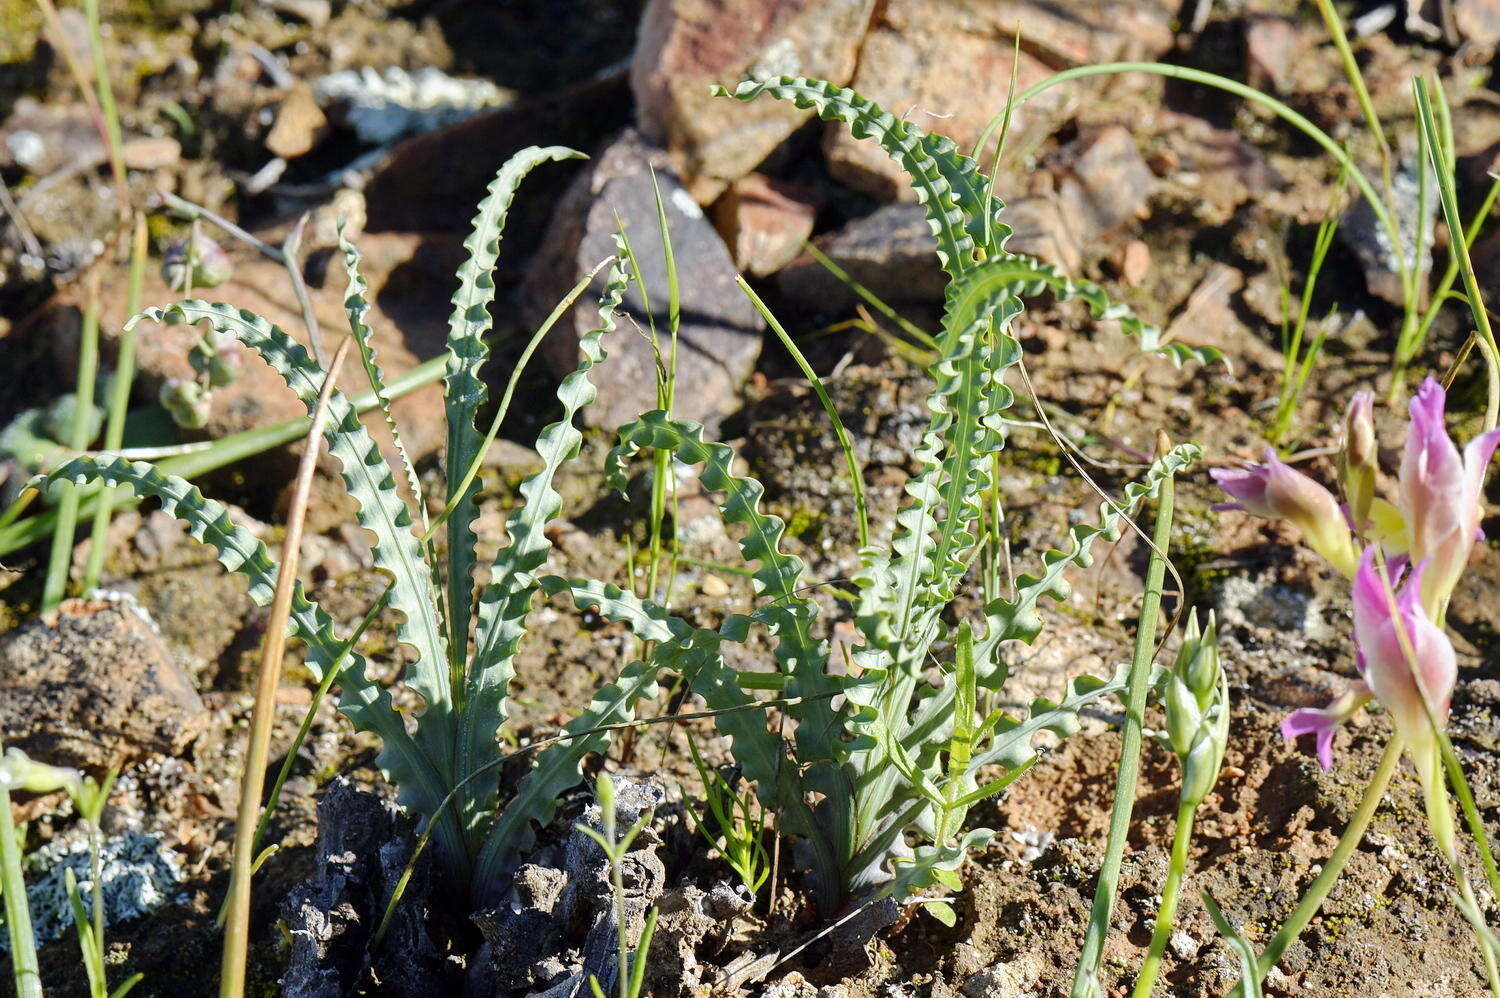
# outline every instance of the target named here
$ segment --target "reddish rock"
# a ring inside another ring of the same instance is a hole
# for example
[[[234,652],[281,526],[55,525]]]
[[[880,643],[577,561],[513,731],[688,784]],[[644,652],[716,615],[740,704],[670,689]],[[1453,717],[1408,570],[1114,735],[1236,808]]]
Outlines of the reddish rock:
[[[1452,11],[1455,26],[1466,41],[1483,46],[1492,46],[1500,41],[1500,0],[1454,0]]]
[[[392,233],[365,234],[359,242],[365,260],[361,270],[371,287],[372,308],[367,318],[388,381],[444,349],[449,304],[462,251],[458,237]],[[234,265],[231,278],[213,290],[196,292],[194,296],[223,302],[261,315],[307,346],[308,337],[286,270],[258,253],[226,239],[222,242]],[[254,356],[247,356],[243,375],[229,386],[213,389],[210,419],[203,432],[213,438],[305,415],[306,409],[274,370]],[[138,328],[136,397],[153,400],[166,379],[192,377],[188,351],[201,336],[200,330],[184,325],[144,324]],[[414,460],[435,452],[444,439],[442,388],[440,382],[417,390],[394,403],[395,415]],[[349,331],[343,303],[346,287],[341,256],[330,259],[309,291],[328,358]],[[105,363],[111,363],[126,312],[127,283],[121,264],[100,263],[110,269],[102,282],[101,322]],[[54,312],[59,361],[66,371],[74,370],[82,282],[76,283]],[[146,306],[166,305],[183,297],[166,288],[155,266],[147,267],[143,297]],[[362,366],[351,360],[340,370],[339,387],[353,396],[369,389]],[[363,420],[383,446],[389,443],[382,417],[372,411]],[[279,243],[283,233],[261,233],[267,241]]]
[[[752,173],[735,181],[714,206],[714,221],[738,268],[751,276],[762,277],[778,271],[800,254],[803,244],[812,234],[816,213],[815,199],[811,192],[799,186]]]
[[[1294,60],[1300,47],[1297,29],[1290,21],[1275,17],[1254,17],[1248,24],[1245,37],[1248,84],[1259,89],[1283,93],[1290,91]]]
[[[1082,143],[1082,150],[1073,163],[1071,174],[1060,186],[1059,193],[1065,214],[1100,233],[1112,231],[1146,214],[1148,200],[1155,186],[1155,178],[1139,152],[1133,137],[1123,126],[1111,125]]]
[[[614,231],[621,225],[629,235],[660,333],[664,338],[668,285],[660,239],[653,169],[661,194],[679,277],[681,304],[675,413],[711,425],[739,406],[738,390],[753,369],[760,350],[764,321],[736,284],[734,264],[717,233],[672,170],[665,153],[629,129],[593,158],[558,204],[545,239],[531,265],[521,294],[527,323],[539,324],[578,280],[615,252]],[[619,329],[605,344],[609,357],[594,378],[599,397],[583,414],[587,423],[612,429],[656,406],[655,354],[645,335],[650,326],[640,288],[632,283],[622,303]],[[597,301],[606,276],[602,272],[547,337],[542,348],[555,372],[563,375],[577,367],[579,338],[598,324]]]
[[[1092,225],[1084,226],[1085,219],[1078,217],[1070,218],[1055,195],[1023,197],[1009,204],[1001,219],[1014,230],[1005,247],[1010,250],[1034,256],[1061,269],[1066,274],[1077,275],[1081,268],[1086,244],[1096,234]]]
[[[35,618],[0,640],[0,728],[8,745],[20,748],[39,761],[97,771],[123,764],[147,754],[177,754],[200,732],[208,716],[187,676],[176,666],[152,624],[135,608],[123,602],[99,600],[66,600],[55,610]]]
[[[1018,92],[1067,66],[1120,59],[1152,59],[1172,47],[1171,19],[1175,6],[1153,0],[1117,0],[1065,6],[1043,0],[890,0],[881,7],[860,54],[859,65],[850,86],[894,114],[903,115],[923,129],[948,135],[967,151],[1004,106],[1010,89],[1016,25],[1022,29],[1022,48],[1016,70]],[[872,141],[855,139],[843,124],[832,123],[826,132],[825,149],[833,175],[847,184],[883,198],[913,199],[904,174]],[[1053,118],[1063,101],[1102,84],[1079,81],[1046,92],[1017,109],[1011,123],[1011,137],[1024,143],[1051,132],[1057,123]]]
[[[851,78],[875,0],[650,0],[641,24],[630,76],[642,133],[669,151],[691,194],[703,205],[712,202],[730,182],[752,171],[779,144],[812,115],[787,103],[765,99],[747,105],[709,95],[710,84],[734,85],[743,80],[788,75],[825,79],[842,86]]]

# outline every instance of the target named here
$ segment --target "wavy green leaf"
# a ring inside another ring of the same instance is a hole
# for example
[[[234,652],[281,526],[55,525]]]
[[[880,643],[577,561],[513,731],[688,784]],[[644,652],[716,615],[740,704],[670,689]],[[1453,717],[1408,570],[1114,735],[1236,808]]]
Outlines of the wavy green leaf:
[[[433,816],[447,792],[445,780],[411,738],[387,691],[367,677],[364,657],[351,648],[345,656],[342,641],[333,633],[333,622],[321,607],[307,598],[299,581],[292,592],[289,631],[307,645],[307,668],[320,680],[330,669],[339,668],[340,708],[358,729],[377,733],[383,744],[377,763],[399,789],[401,804],[423,815]],[[183,521],[192,537],[213,547],[223,567],[244,577],[249,584],[248,594],[258,605],[269,606],[275,594],[278,566],[260,539],[234,523],[224,505],[205,497],[189,481],[164,474],[151,464],[118,459],[105,463],[81,456],[36,482],[42,488],[59,481],[81,483],[97,481],[129,489],[138,496],[157,499],[166,513]],[[451,872],[461,871],[464,848],[457,823],[449,811],[439,820],[434,839]]]
[[[391,469],[347,398],[336,389],[329,398],[326,437],[330,453],[339,461],[346,486],[358,505],[357,520],[376,537],[372,551],[375,566],[392,577],[390,605],[402,614],[395,638],[417,652],[417,659],[407,670],[405,681],[423,700],[425,708],[415,738],[436,770],[451,785],[454,769],[453,737],[454,722],[445,635],[435,612],[436,596],[407,505],[397,491]],[[255,314],[222,304],[186,300],[160,309],[150,309],[129,321],[208,323],[218,332],[234,336],[273,366],[312,413],[327,375],[307,351],[284,331]]]
[[[458,745],[460,779],[466,779],[498,755],[497,732],[506,717],[506,695],[514,670],[514,659],[537,588],[534,574],[543,567],[552,548],[543,531],[561,511],[563,499],[552,484],[558,468],[578,454],[584,436],[574,424],[577,416],[597,395],[589,373],[606,358],[604,338],[616,329],[616,315],[629,280],[621,250],[609,265],[598,309],[599,324],[579,340],[580,365],[561,382],[556,394],[563,407],[562,418],[546,427],[538,437],[536,450],[544,465],[519,486],[521,502],[507,520],[508,542],[493,562],[491,579],[480,596],[474,651],[467,676],[466,703]],[[491,810],[498,790],[492,781],[475,779],[466,786],[463,812],[476,820],[467,833],[477,842],[486,833],[477,820]],[[511,848],[490,834],[484,847],[490,866],[479,871],[479,883],[485,884],[503,850]],[[519,816],[506,828],[525,827]],[[539,811],[535,820],[546,822]]]
[[[464,246],[467,255],[457,274],[459,285],[453,297],[447,344],[449,356],[444,395],[447,430],[446,466],[449,478],[448,502],[455,505],[447,523],[449,640],[455,663],[461,662],[467,650],[474,595],[475,537],[472,524],[477,514],[474,498],[479,484],[472,482],[461,497],[452,494],[477,456],[484,437],[474,421],[488,393],[480,372],[490,353],[485,338],[493,326],[490,308],[495,296],[493,272],[498,256],[502,232],[517,189],[531,170],[545,162],[583,158],[583,154],[567,147],[523,148],[499,169],[480,204]]]

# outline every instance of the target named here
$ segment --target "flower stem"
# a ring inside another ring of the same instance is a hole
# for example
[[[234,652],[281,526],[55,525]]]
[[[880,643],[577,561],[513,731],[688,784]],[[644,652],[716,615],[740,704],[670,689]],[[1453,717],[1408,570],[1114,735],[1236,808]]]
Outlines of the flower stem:
[[[13,984],[18,998],[42,998],[40,975],[22,868],[22,856],[16,828],[12,821],[9,792],[4,782],[0,780],[0,887],[3,894],[6,923],[10,945],[10,958]]]
[[[1118,887],[1119,875],[1134,803],[1139,770],[1144,712],[1156,639],[1159,610],[1166,569],[1166,550],[1170,542],[1174,500],[1174,483],[1170,475],[1161,481],[1151,551],[1129,675],[1119,768],[1104,859],[1101,866],[1091,914],[1071,992],[1072,998],[1089,998],[1100,993],[1097,974]],[[1166,453],[1165,440],[1159,442],[1158,453]]]
[[[1319,909],[1357,847],[1385,794],[1401,757],[1403,745],[1399,736],[1393,734],[1359,805],[1351,818],[1333,852],[1286,922],[1262,951],[1258,963],[1262,977],[1270,970],[1305,928]],[[1244,981],[1231,994],[1231,998],[1242,998],[1246,993]]]
[[[1173,927],[1183,879],[1185,875],[1197,802],[1183,801],[1179,805],[1167,876],[1148,951],[1132,994],[1133,998],[1150,998],[1158,974],[1160,963]]]

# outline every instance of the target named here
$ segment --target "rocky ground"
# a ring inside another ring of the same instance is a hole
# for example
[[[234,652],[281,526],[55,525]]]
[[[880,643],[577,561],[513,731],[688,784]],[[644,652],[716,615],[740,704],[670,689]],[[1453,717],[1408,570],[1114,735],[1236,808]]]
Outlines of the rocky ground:
[[[527,144],[576,145],[590,160],[542,167],[521,191],[500,258],[495,372],[506,373],[524,336],[607,250],[617,215],[644,246],[656,233],[655,169],[683,274],[682,410],[736,446],[816,579],[844,579],[857,564],[851,500],[822,407],[730,279],[745,272],[824,375],[866,467],[875,536],[887,538],[925,412],[926,375],[888,345],[898,331],[801,250],[805,238],[916,324],[934,329],[943,286],[925,226],[900,173],[870,144],[786,106],[710,99],[707,84],[793,71],[847,85],[968,148],[1006,97],[1019,23],[1018,85],[1091,61],[1159,59],[1220,72],[1273,92],[1371,162],[1358,104],[1314,9],[1285,0],[1177,4],[1168,0],[827,0],[823,2],[328,0],[104,2],[110,76],[122,111],[131,201],[153,207],[164,190],[212,208],[278,245],[305,211],[304,274],[324,336],[344,324],[335,221],[344,217],[364,252],[382,363],[397,374],[441,352],[453,276],[474,206],[499,163]],[[1097,281],[1179,341],[1224,349],[1231,366],[1175,371],[1074,307],[1034,299],[1019,323],[1030,375],[1054,425],[1087,452],[1098,487],[1117,490],[1135,473],[1157,430],[1203,443],[1209,465],[1255,454],[1278,389],[1282,282],[1299,290],[1317,225],[1335,200],[1334,171],[1313,145],[1258,108],[1153,76],[1077,80],[1029,102],[1013,123],[998,181],[1018,248]],[[266,620],[239,582],[164,513],[143,507],[116,517],[101,595],[38,618],[43,547],[11,553],[0,588],[0,738],[49,761],[96,769],[124,764],[106,834],[134,875],[112,897],[111,959],[146,976],[134,995],[210,994],[253,672]],[[686,737],[721,755],[710,729],[653,727],[601,764],[642,780],[634,807],[655,807],[654,833],[637,853],[646,898],[664,913],[649,975],[653,994],[1021,996],[1066,993],[1101,855],[1119,740],[1104,710],[974,820],[1003,832],[967,871],[952,929],[915,909],[874,933],[856,920],[827,935],[793,882],[780,885],[776,914],[746,904],[685,822],[683,800],[698,788]],[[1220,611],[1236,709],[1224,777],[1200,813],[1193,871],[1163,976],[1169,994],[1223,994],[1237,967],[1196,895],[1205,886],[1252,940],[1272,933],[1329,850],[1379,755],[1389,722],[1374,714],[1339,739],[1337,768],[1326,774],[1277,734],[1288,709],[1322,702],[1353,670],[1346,585],[1272,525],[1208,511],[1217,495],[1201,468],[1183,485],[1173,553],[1190,604]],[[269,830],[281,846],[257,879],[256,994],[454,994],[476,952],[507,967],[480,994],[548,994],[587,953],[598,897],[570,900],[573,931],[554,932],[523,960],[503,949],[517,929],[503,913],[457,918],[421,873],[372,969],[360,949],[395,868],[374,846],[408,835],[373,764],[375,745],[323,704]],[[116,349],[127,298],[107,155],[57,45],[89,65],[82,13],[61,9],[62,38],[45,39],[35,6],[0,5],[0,335],[3,421],[70,391],[87,275],[100,274],[106,362]],[[1483,982],[1407,771],[1321,915],[1266,984],[1274,995],[1471,995]],[[1491,0],[1355,5],[1354,35],[1374,102],[1404,158],[1414,149],[1409,76],[1435,69],[1450,92],[1464,202],[1476,205],[1500,143],[1500,98],[1490,87],[1500,10]],[[1329,475],[1331,430],[1354,389],[1386,389],[1398,309],[1368,221],[1351,208],[1318,285],[1314,315],[1331,311],[1328,346],[1296,414],[1310,469]],[[645,537],[644,502],[602,488],[608,428],[655,404],[649,343],[629,328],[614,338],[583,455],[560,479],[566,517],[552,532],[557,570],[623,584]],[[1008,706],[1059,693],[1070,676],[1106,673],[1129,652],[1145,554],[1129,536],[1072,579],[1077,595],[1015,659]],[[631,659],[627,635],[558,605],[522,647],[512,732],[521,741],[548,734]],[[1496,825],[1500,650],[1493,621],[1500,560],[1490,544],[1450,611],[1462,663],[1452,729],[1486,820]],[[1004,498],[1018,567],[1056,544],[1098,497],[1067,463],[1018,382],[1020,418],[1004,453]],[[1149,746],[1105,971],[1127,990],[1148,938],[1175,812],[1175,765]],[[310,595],[350,628],[383,588],[347,499],[333,478],[320,478],[301,558]],[[480,558],[496,550],[559,373],[573,367],[583,310],[560,322],[483,469]],[[675,531],[683,547],[675,608],[708,625],[749,604],[746,580],[705,566],[736,561],[734,546],[688,481]],[[275,549],[294,455],[281,448],[210,474],[201,483]],[[234,275],[212,295],[307,336],[282,266],[227,240]],[[273,372],[257,362],[215,398],[201,438],[214,439],[300,412]],[[441,509],[442,392],[430,385],[395,406],[430,506]],[[591,804],[572,794],[517,886],[534,901],[568,868],[599,872],[572,827]],[[47,797],[20,802],[30,848],[56,866],[84,855],[67,804]],[[141,337],[139,402],[186,371],[191,332],[159,326]],[[53,994],[83,994],[82,971],[60,907],[42,961]],[[275,765],[312,700],[294,646],[278,704]],[[286,929],[333,909],[352,921],[343,944],[314,955]],[[1422,365],[1444,370],[1466,331],[1455,308],[1439,317]],[[402,656],[383,617],[361,646],[386,679],[399,676]],[[1500,278],[1500,234],[1475,247],[1483,287]],[[167,211],[149,216],[154,254],[187,229]],[[665,301],[667,280],[654,251],[640,251],[648,297]],[[1399,413],[1381,412],[1383,458],[1395,468]],[[9,454],[11,485],[36,469],[36,452]],[[1454,408],[1472,412],[1482,386],[1462,376]],[[848,606],[820,591],[826,620],[847,619]],[[146,303],[173,297],[152,273]]]

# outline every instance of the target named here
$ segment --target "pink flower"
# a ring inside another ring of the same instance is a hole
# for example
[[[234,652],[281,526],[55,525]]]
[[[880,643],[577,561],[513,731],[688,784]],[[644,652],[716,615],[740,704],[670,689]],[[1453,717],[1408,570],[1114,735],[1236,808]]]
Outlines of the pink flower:
[[[1365,682],[1392,716],[1397,734],[1410,754],[1418,774],[1430,828],[1443,851],[1451,857],[1455,848],[1452,814],[1447,797],[1440,743],[1434,726],[1446,724],[1457,672],[1455,652],[1444,631],[1431,620],[1421,597],[1428,562],[1418,563],[1398,593],[1393,594],[1374,565],[1375,547],[1366,548],[1353,587],[1355,640],[1360,652]]]
[[[1394,598],[1374,564],[1375,548],[1371,545],[1363,555],[1353,586],[1354,636],[1361,656],[1363,677],[1373,694],[1391,714],[1399,732],[1413,747],[1431,739],[1432,729],[1427,710],[1428,703],[1438,724],[1446,722],[1457,671],[1455,652],[1447,636],[1429,617],[1420,597],[1427,563],[1418,564]]]
[[[1302,708],[1294,711],[1284,719],[1281,728],[1282,736],[1291,742],[1306,734],[1313,734],[1316,738],[1316,752],[1319,763],[1325,771],[1332,769],[1332,744],[1335,731],[1366,703],[1371,699],[1372,695],[1367,684],[1361,680],[1356,680],[1349,689],[1324,708]]]
[[[1353,540],[1345,517],[1336,498],[1323,486],[1279,460],[1272,449],[1267,448],[1265,464],[1238,469],[1215,469],[1210,472],[1217,484],[1236,501],[1216,506],[1216,510],[1237,509],[1271,519],[1285,519],[1301,529],[1309,546],[1329,561],[1345,575],[1352,575],[1357,561]]]
[[[1447,599],[1465,568],[1473,544],[1480,536],[1483,477],[1500,439],[1500,430],[1490,431],[1471,440],[1461,453],[1447,433],[1444,422],[1445,394],[1440,384],[1429,376],[1410,404],[1411,423],[1400,473],[1400,508],[1407,526],[1411,561],[1428,565],[1420,593],[1428,614],[1441,619]]]

